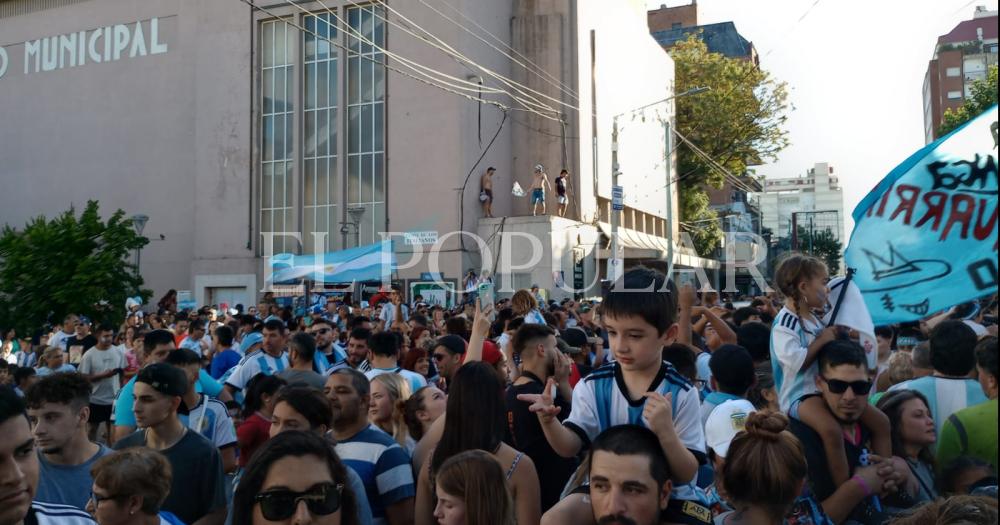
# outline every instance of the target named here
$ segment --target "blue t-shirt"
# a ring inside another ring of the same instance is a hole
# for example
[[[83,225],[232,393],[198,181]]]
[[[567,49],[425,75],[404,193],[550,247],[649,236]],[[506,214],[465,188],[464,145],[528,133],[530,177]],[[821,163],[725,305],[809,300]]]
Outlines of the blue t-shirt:
[[[38,502],[67,505],[84,510],[91,493],[93,480],[90,473],[91,466],[100,458],[113,452],[105,446],[98,444],[100,450],[82,464],[69,466],[52,464],[47,460],[42,452],[38,451],[39,467],[39,481],[34,500]]]
[[[211,371],[210,376],[219,381],[226,372],[238,364],[242,357],[239,353],[231,348],[221,351],[213,357],[211,364]]]
[[[409,455],[390,435],[370,425],[359,433],[347,439],[338,441],[336,450],[341,459],[359,475],[364,484],[366,495],[370,504],[375,525],[387,524],[385,509],[398,502],[415,496],[415,483]]]
[[[133,377],[119,392],[113,404],[113,409],[112,420],[115,426],[137,427],[133,410],[134,403],[135,399],[134,395],[135,377]],[[223,389],[222,384],[215,380],[205,370],[200,370],[198,382],[195,385],[195,391],[217,398]]]

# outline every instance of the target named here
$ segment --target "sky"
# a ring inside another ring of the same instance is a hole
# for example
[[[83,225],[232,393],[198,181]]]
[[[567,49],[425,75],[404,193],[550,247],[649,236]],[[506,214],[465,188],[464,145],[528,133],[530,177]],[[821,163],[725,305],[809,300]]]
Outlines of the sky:
[[[780,153],[777,163],[757,167],[757,173],[769,177],[789,177],[803,174],[817,162],[830,162],[843,185],[847,235],[854,228],[849,216],[861,199],[896,165],[924,145],[922,88],[924,76],[938,36],[947,33],[962,20],[971,19],[977,4],[996,11],[997,0],[722,0],[699,0],[699,24],[733,21],[741,35],[753,42],[759,54],[761,67],[788,83],[793,107],[786,125],[792,145]],[[648,1],[651,10],[665,3],[669,6],[689,4],[689,0]]]

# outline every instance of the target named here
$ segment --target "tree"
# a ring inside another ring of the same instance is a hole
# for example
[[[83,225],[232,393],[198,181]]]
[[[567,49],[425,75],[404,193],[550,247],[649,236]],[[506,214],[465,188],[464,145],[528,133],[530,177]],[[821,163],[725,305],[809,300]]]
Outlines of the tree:
[[[144,302],[151,297],[152,291],[141,288],[143,281],[130,261],[133,251],[147,244],[149,240],[137,234],[122,210],[117,210],[105,223],[100,219],[97,201],[90,201],[78,219],[73,207],[51,221],[42,216],[32,219],[21,231],[5,225],[0,235],[0,326],[17,328],[21,333],[28,333],[48,322],[58,323],[68,313],[86,314],[96,320],[118,324],[124,320],[126,298],[140,294]]]
[[[744,176],[750,166],[776,160],[779,152],[789,145],[787,133],[783,128],[789,106],[786,83],[775,80],[769,73],[746,60],[710,53],[698,34],[691,34],[688,39],[677,43],[670,52],[675,64],[675,91],[679,93],[697,87],[710,87],[711,91],[676,99],[677,131],[712,159],[738,178]],[[721,244],[722,232],[717,221],[704,221],[715,216],[715,212],[710,209],[706,186],[721,188],[726,180],[723,173],[681,140],[677,151],[679,195],[681,221],[694,224],[691,233],[697,252],[708,257]]]
[[[827,228],[815,230],[810,234],[809,228],[799,225],[798,229],[797,242],[797,251],[815,256],[823,260],[827,266],[830,275],[836,275],[840,273],[840,263],[843,252],[843,243],[837,239],[833,231]],[[780,259],[777,255],[792,250],[791,235],[780,239],[774,248],[775,260]]]
[[[998,102],[998,67],[995,65],[988,68],[987,78],[975,80],[970,88],[971,96],[966,98],[963,105],[954,110],[949,108],[945,112],[942,119],[942,123],[938,131],[938,137],[943,136],[968,121],[978,116]]]

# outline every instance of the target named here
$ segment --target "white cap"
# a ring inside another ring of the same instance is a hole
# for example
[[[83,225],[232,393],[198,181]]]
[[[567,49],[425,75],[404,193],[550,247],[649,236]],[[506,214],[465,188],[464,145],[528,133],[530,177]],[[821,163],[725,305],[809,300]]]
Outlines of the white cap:
[[[534,166],[534,170],[540,172],[544,170],[544,168],[541,164],[537,164]]]
[[[742,399],[728,400],[714,408],[706,421],[705,428],[706,443],[718,456],[725,457],[732,439],[744,429],[746,420],[750,413],[755,412],[755,408],[749,401]]]
[[[989,334],[988,330],[982,325],[973,321],[969,320],[962,321],[975,332],[977,338],[985,336]]]

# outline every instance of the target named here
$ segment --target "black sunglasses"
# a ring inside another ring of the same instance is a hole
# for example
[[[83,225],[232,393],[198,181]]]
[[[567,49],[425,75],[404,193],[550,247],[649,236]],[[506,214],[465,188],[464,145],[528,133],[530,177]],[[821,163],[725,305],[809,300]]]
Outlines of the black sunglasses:
[[[830,392],[837,394],[843,394],[848,388],[852,389],[855,395],[863,396],[868,394],[873,386],[871,382],[861,380],[850,382],[834,379],[830,379],[820,376],[828,385]]]
[[[308,509],[313,515],[322,516],[333,514],[341,508],[341,492],[344,485],[327,483],[315,486],[306,492],[294,492],[286,489],[270,491],[258,494],[254,499],[260,506],[261,512],[264,518],[271,521],[286,520],[294,515],[300,501],[305,501]]]
[[[447,357],[445,354],[435,353],[433,355],[432,353],[432,358],[436,361],[442,361]]]

